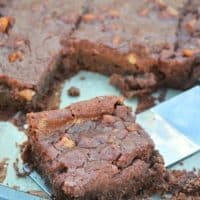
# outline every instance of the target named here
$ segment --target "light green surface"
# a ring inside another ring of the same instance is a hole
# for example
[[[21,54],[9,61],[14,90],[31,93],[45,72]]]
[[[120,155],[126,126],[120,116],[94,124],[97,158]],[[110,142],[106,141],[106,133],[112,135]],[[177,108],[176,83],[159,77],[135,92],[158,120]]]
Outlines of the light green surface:
[[[13,167],[13,163],[15,162],[17,158],[20,158],[20,149],[19,145],[23,143],[27,138],[25,134],[17,129],[14,125],[8,122],[0,122],[0,161],[6,158],[7,160],[8,165],[7,170],[7,176],[3,183],[3,185],[5,185],[11,187],[19,187],[20,190],[24,191],[35,190],[39,190],[38,186],[33,183],[28,177],[24,178],[18,178],[15,171]]]
[[[77,101],[84,100],[101,95],[120,95],[119,91],[110,85],[107,77],[95,73],[89,72],[81,72],[70,79],[65,81],[61,96],[61,101],[60,108],[67,106],[72,103]],[[24,133],[19,131],[15,126],[10,123],[6,122],[0,122],[0,160],[3,160],[3,158],[9,158],[9,164],[8,171],[6,179],[3,184],[8,185],[11,187],[15,186],[19,186],[19,189],[23,191],[34,190],[39,190],[38,186],[34,182],[28,178],[17,178],[14,171],[13,167],[13,163],[19,155],[19,147],[16,147],[16,143],[19,144],[26,140],[26,137]],[[146,113],[138,116],[138,120],[142,126],[149,130],[152,137],[156,142],[157,146],[164,155],[168,153],[161,148],[164,146],[166,146],[169,141],[170,140],[166,139],[159,144],[160,138],[162,138],[161,134],[159,139],[155,133],[156,127],[156,118],[151,111],[147,111]],[[195,167],[198,169],[200,165],[200,153],[198,153],[185,160],[182,166],[178,164],[172,167],[178,169],[185,169],[190,170]],[[75,86],[79,88],[81,93],[80,97],[70,97],[67,95],[67,91],[71,86]],[[186,149],[186,145],[177,143],[176,139],[171,143],[173,151],[180,151],[180,153],[184,153]],[[126,101],[126,105],[127,104],[132,107],[134,112],[136,107],[137,101],[136,99]],[[171,97],[179,93],[178,91],[170,90],[167,94],[168,97]],[[174,154],[169,154],[166,158],[167,159]],[[175,130],[170,130],[172,134],[176,132]],[[79,79],[84,76],[85,80]],[[159,122],[157,126],[162,126]]]
[[[96,97],[96,96],[113,95],[119,96],[120,94],[119,90],[109,84],[109,80],[107,77],[100,74],[91,72],[81,71],[75,76],[65,81],[63,89],[61,95],[61,99],[60,108],[64,108],[72,103],[83,100],[87,100]],[[71,97],[67,95],[67,90],[72,86],[74,86],[80,89],[81,96],[77,97]],[[132,99],[130,100],[126,100],[126,104],[132,107],[132,109],[134,112],[136,107],[137,101],[137,99]],[[83,76],[86,80],[81,80],[82,78]]]

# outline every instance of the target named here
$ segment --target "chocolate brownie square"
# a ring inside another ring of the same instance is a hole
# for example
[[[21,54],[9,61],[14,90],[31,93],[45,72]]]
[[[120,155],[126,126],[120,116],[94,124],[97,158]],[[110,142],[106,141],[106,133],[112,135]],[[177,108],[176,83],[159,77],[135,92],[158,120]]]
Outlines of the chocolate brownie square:
[[[44,108],[47,102],[43,103],[42,102],[50,88],[49,85],[60,63],[60,52],[61,48],[60,39],[64,34],[67,38],[76,27],[83,10],[84,1],[78,0],[75,2],[72,0],[61,0],[57,1],[53,0],[44,1],[36,0],[22,0],[18,1],[10,0],[8,1],[1,1],[0,8],[0,79],[0,109],[7,109],[11,107],[19,109],[25,109],[23,108],[33,109]]]
[[[105,0],[101,1],[95,0],[90,2],[87,13],[83,15],[78,29],[74,31],[71,37],[63,40],[63,45],[66,46],[63,56],[64,58],[63,63],[68,70],[75,69],[87,69],[99,72],[111,76],[111,83],[119,88],[125,96],[130,97],[151,92],[158,87],[163,86],[184,89],[193,85],[200,75],[200,64],[199,55],[200,51],[199,34],[199,11],[200,1],[196,1],[180,0],[176,1],[172,0],[124,0]]]
[[[122,98],[111,96],[105,97],[97,97],[93,99],[76,103],[69,106],[61,110],[46,111],[37,113],[32,113],[28,114],[29,131],[28,136],[28,143],[25,151],[23,155],[24,160],[32,165],[41,175],[52,188],[56,199],[121,199],[136,196],[142,191],[154,191],[163,181],[164,168],[163,159],[155,149],[153,142],[146,132],[136,123],[134,118],[131,113],[131,109],[123,104]]]

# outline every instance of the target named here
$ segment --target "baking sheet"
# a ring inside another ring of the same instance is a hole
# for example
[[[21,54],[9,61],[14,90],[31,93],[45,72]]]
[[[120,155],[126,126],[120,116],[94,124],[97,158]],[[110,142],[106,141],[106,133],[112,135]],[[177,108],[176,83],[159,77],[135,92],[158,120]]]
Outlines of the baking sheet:
[[[0,122],[0,161],[6,158],[8,163],[7,174],[6,178],[2,184],[11,187],[13,187],[21,191],[42,191],[29,177],[21,178],[17,177],[14,169],[13,168],[13,164],[16,160],[16,158],[20,158],[20,153],[19,144],[21,144],[26,140],[26,136],[23,132],[18,130],[14,125],[8,122]],[[72,103],[77,101],[89,99],[97,96],[104,95],[120,95],[119,91],[113,87],[109,83],[109,79],[102,75],[96,73],[81,71],[75,76],[65,81],[61,95],[61,99],[60,108],[67,106]],[[167,164],[171,163],[167,161],[175,154],[169,154],[166,149],[162,148],[167,146],[167,143],[171,145],[173,152],[178,152],[184,155],[186,150],[185,143],[180,145],[175,139],[169,141],[166,137],[162,142],[160,139],[159,134],[163,134],[163,131],[157,131],[161,128],[172,135],[177,136],[177,131],[171,127],[163,127],[158,119],[153,112],[149,110],[142,114],[138,115],[138,122],[146,129],[150,128],[149,132],[152,137],[153,138],[157,148],[159,149],[164,156]],[[200,165],[200,153],[196,153],[183,161],[184,165],[175,164],[170,168],[192,170],[194,167],[198,169]],[[72,86],[80,88],[80,97],[69,97],[67,94],[67,90]],[[137,102],[136,98],[131,100],[126,100],[125,103],[130,106],[131,106],[134,112],[136,108]],[[179,91],[171,90],[167,90],[167,98],[170,98],[180,93]],[[196,148],[196,146],[190,143],[189,152],[192,148]],[[21,163],[18,167],[22,168]],[[179,149],[176,149],[178,145]],[[83,81],[83,77],[85,78]]]

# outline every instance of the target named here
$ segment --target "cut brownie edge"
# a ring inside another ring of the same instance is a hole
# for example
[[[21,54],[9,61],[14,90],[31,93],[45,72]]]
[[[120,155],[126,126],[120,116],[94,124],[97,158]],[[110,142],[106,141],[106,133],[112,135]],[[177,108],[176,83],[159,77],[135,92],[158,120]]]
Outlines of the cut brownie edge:
[[[73,71],[77,72],[81,69],[101,73],[110,77],[110,83],[119,89],[125,97],[131,98],[142,95],[151,93],[162,87],[166,87],[183,90],[189,88],[195,84],[200,74],[200,66],[198,58],[195,54],[190,58],[180,55],[181,48],[179,52],[175,52],[164,50],[155,58],[143,52],[137,52],[139,47],[132,51],[125,53],[121,53],[115,49],[99,44],[94,44],[86,40],[81,41],[71,38],[68,40],[63,40],[62,42],[64,49],[62,53],[62,64],[67,72]],[[135,58],[143,63],[130,63]],[[169,58],[174,54],[175,58]],[[132,59],[131,54],[136,57]]]
[[[50,67],[54,69],[48,69],[46,73],[44,72],[42,81],[36,86],[37,85],[26,83],[22,83],[17,80],[13,78],[7,77],[3,77],[5,76],[0,77],[1,81],[0,86],[0,108],[3,110],[7,110],[14,111],[18,110],[31,111],[38,111],[43,110],[47,107],[47,103],[50,98],[47,96],[51,95],[55,86],[59,84],[60,80],[56,78],[60,76],[60,69],[57,68],[58,65],[60,65],[60,57],[57,57],[54,61],[55,63]]]
[[[64,109],[59,110],[45,111],[37,113],[31,113],[27,114],[28,122],[31,126],[30,128],[34,130],[38,130],[39,133],[43,133],[48,132],[48,129],[53,130],[51,129],[56,130],[61,127],[65,125],[67,124],[65,123],[75,123],[82,120],[89,118],[95,118],[100,116],[104,114],[113,114],[114,110],[117,105],[121,105],[123,103],[123,99],[124,98],[120,97],[107,96],[106,98],[102,97],[97,97],[94,99],[87,101],[83,101],[79,103],[75,103]]]
[[[142,94],[150,93],[163,84],[163,79],[165,75],[155,67],[156,65],[156,60],[146,53],[142,51],[143,47],[136,46],[135,51],[125,53],[121,53],[114,49],[103,45],[99,43],[95,44],[89,41],[85,40],[81,41],[74,39],[70,39],[62,42],[64,47],[63,54],[62,62],[64,67],[66,71],[70,71],[75,69],[75,71],[79,71],[81,69],[97,72],[105,75],[110,76],[110,83],[115,86],[121,91],[123,95],[130,98]],[[141,65],[139,67],[137,63],[133,63],[132,59],[140,59],[142,57]],[[118,77],[116,80],[116,76]]]
[[[164,166],[163,160],[159,153],[155,151],[153,142],[141,127],[135,123],[135,119],[131,114],[131,110],[123,104],[123,99],[120,97],[106,96],[108,97],[99,97],[86,101],[73,104],[61,110],[49,111],[38,113],[32,113],[28,115],[29,129],[27,149],[24,154],[24,160],[33,165],[34,167],[51,186],[57,199],[69,198],[72,199],[106,199],[119,198],[138,195],[142,189],[152,191],[157,187],[158,182],[161,184],[163,180]]]

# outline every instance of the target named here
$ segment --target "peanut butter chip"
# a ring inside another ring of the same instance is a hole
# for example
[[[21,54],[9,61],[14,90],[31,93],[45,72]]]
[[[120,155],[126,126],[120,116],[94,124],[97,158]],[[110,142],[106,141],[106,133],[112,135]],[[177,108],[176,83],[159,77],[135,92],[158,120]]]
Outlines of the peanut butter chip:
[[[137,62],[136,57],[134,54],[129,54],[127,57],[129,63],[134,65],[135,63],[136,65],[136,60]]]
[[[85,14],[85,16],[84,14],[82,18],[84,22],[88,23],[89,22],[93,22],[96,18],[94,14]]]
[[[161,9],[165,8],[166,6],[165,2],[162,0],[157,0],[155,1],[156,3],[160,8]]]
[[[12,62],[18,61],[16,60],[22,61],[23,55],[21,51],[16,51],[12,53],[8,56],[8,58],[9,62],[14,63]]]
[[[187,49],[183,50],[183,56],[188,57],[192,57],[194,53],[194,51],[190,49]]]
[[[63,138],[59,141],[59,145],[69,148],[73,148],[75,146],[75,142],[66,136],[62,137]]]
[[[10,24],[10,17],[0,17],[0,32],[5,33],[7,30]]]
[[[115,117],[111,115],[103,115],[103,122],[108,123],[114,123],[115,121]]]
[[[109,9],[109,14],[113,17],[119,17],[120,14],[118,10],[111,9],[110,11]]]
[[[22,90],[18,93],[20,97],[24,98],[26,101],[31,101],[34,95],[35,95],[35,91],[31,89],[25,89],[23,90]]]
[[[137,131],[139,127],[137,124],[131,124],[127,126],[127,130],[130,131]]]
[[[173,7],[169,7],[168,6],[167,11],[170,15],[175,17],[178,16],[179,12],[174,8]]]

